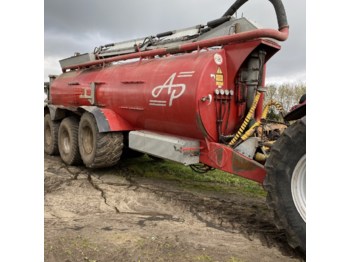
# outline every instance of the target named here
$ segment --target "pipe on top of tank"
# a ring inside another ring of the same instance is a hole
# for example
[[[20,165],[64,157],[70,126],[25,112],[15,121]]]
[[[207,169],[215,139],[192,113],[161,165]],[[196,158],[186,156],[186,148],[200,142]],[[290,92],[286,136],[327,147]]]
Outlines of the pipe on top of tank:
[[[146,51],[142,51],[134,53],[117,56],[84,63],[72,66],[65,67],[61,70],[65,73],[68,69],[72,70],[91,66],[109,64],[109,63],[137,58],[144,58],[184,52],[197,50],[201,48],[206,48],[210,47],[230,44],[236,42],[252,40],[258,38],[271,38],[280,41],[285,41],[289,35],[289,27],[284,7],[281,0],[268,0],[273,4],[277,18],[279,27],[279,30],[271,29],[258,29],[251,31],[238,33],[233,35],[221,36],[196,42],[188,43],[169,48],[162,48]],[[232,16],[242,5],[249,0],[237,0],[225,13],[222,17]]]

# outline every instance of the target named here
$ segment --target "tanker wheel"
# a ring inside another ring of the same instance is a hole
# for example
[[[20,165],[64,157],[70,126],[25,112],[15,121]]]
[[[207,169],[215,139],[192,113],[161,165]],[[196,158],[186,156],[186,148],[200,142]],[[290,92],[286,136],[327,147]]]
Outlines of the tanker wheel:
[[[284,132],[274,145],[268,158],[265,165],[267,173],[264,183],[264,187],[267,192],[267,203],[270,208],[274,210],[275,220],[276,226],[280,229],[285,229],[289,244],[294,248],[299,247],[301,251],[305,254],[306,248],[306,116],[296,122],[284,131]]]
[[[58,133],[60,122],[51,120],[51,118],[50,114],[46,114],[44,118],[44,152],[50,155],[57,155],[59,154],[58,145]]]
[[[115,132],[101,133],[98,130],[97,124],[94,116],[86,111],[81,118],[79,126],[79,148],[82,159],[85,165],[90,168],[96,168],[109,167],[115,165],[119,160],[122,154],[123,148],[123,134],[119,132]]]
[[[63,162],[69,165],[77,165],[82,163],[79,151],[78,138],[79,121],[76,117],[72,116],[66,118],[61,122],[58,133],[58,146],[61,158]]]

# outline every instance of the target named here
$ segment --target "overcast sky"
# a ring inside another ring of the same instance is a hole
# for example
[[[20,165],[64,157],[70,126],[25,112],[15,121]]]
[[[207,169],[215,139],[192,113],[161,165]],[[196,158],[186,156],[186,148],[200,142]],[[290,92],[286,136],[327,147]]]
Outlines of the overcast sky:
[[[156,34],[161,32],[193,26],[199,24],[205,24],[209,21],[221,17],[234,1],[230,0],[178,0],[174,1],[166,0],[146,0],[142,1],[132,0],[44,0],[45,10],[44,14],[45,24],[45,49],[44,80],[48,81],[48,74],[61,74],[58,60],[71,56],[75,52],[92,52],[94,47],[110,43]],[[294,82],[305,82],[306,76],[305,62],[306,58],[306,21],[305,0],[283,0],[285,7],[290,27],[290,35],[287,41],[281,43],[282,49],[268,62],[267,71],[267,83]],[[248,18],[267,28],[278,28],[273,8],[268,0],[250,0],[238,11],[238,16],[243,15]]]

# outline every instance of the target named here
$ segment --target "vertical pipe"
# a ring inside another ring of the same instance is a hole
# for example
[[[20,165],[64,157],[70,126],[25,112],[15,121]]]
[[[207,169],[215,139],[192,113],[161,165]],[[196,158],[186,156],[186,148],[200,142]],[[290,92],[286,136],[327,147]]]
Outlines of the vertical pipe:
[[[262,92],[256,109],[255,119],[256,121],[260,121],[262,115],[263,109],[263,105],[265,94],[266,93]],[[262,87],[265,87],[265,83],[266,69],[266,63],[263,68],[262,78],[261,81],[262,81],[261,84]]]

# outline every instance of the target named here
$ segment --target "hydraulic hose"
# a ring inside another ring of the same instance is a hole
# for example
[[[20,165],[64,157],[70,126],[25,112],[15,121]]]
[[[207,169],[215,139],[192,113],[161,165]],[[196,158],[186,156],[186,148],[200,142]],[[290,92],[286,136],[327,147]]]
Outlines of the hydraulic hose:
[[[268,156],[259,152],[257,152],[254,157],[254,159],[258,161],[258,162],[262,162],[266,161],[267,157]]]
[[[279,29],[280,30],[284,28],[289,28],[287,17],[284,6],[281,0],[269,0],[274,7],[277,18]],[[225,13],[222,17],[232,16],[237,10],[249,0],[237,0]]]
[[[244,141],[248,139],[248,138],[252,136],[258,126],[259,127],[261,124],[262,120],[265,120],[267,117],[267,115],[271,106],[275,106],[277,110],[278,110],[283,113],[284,111],[283,106],[278,102],[274,100],[271,100],[264,108],[262,115],[261,120],[258,121],[250,128],[241,136],[241,140]]]
[[[282,113],[284,112],[284,108],[283,107],[278,101],[272,100],[267,104],[266,105],[264,108],[261,119],[266,119],[267,117],[268,112],[271,106],[275,106],[277,110],[281,112]]]
[[[239,130],[234,137],[229,143],[230,146],[232,146],[236,143],[243,133],[248,124],[252,117],[254,113],[260,98],[261,94],[262,93],[258,91],[255,97],[252,105],[244,121]]]

